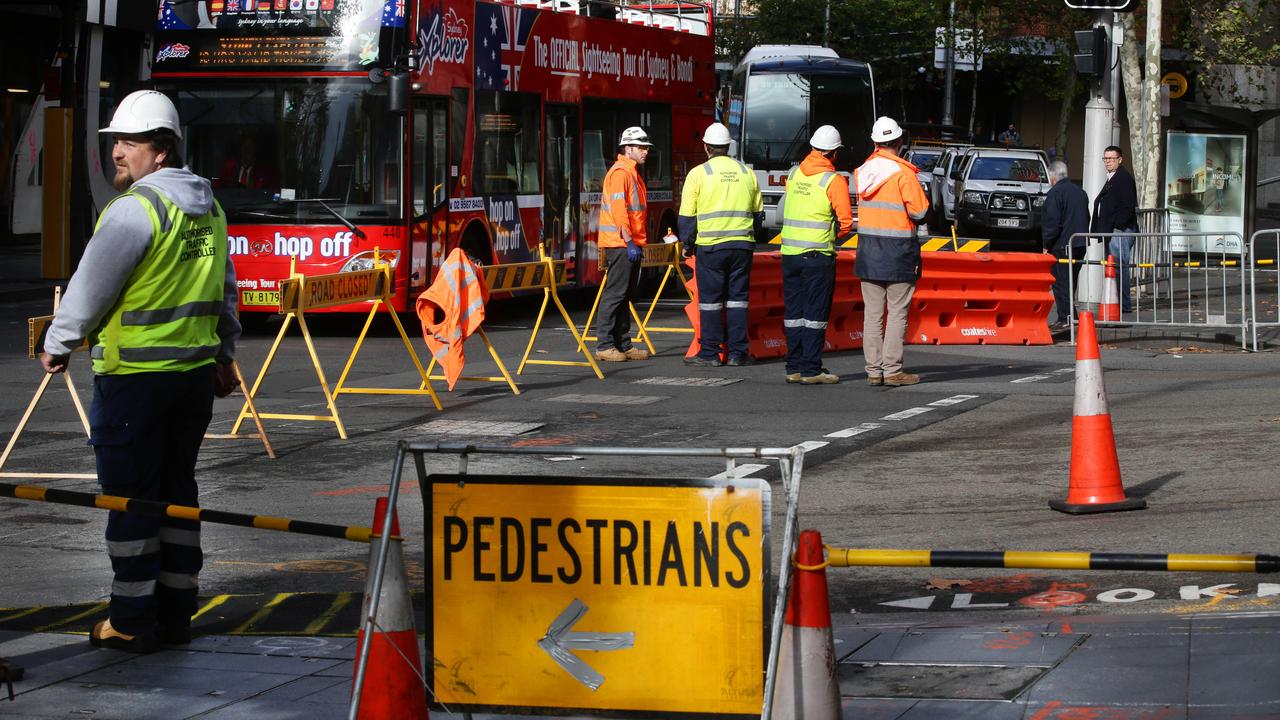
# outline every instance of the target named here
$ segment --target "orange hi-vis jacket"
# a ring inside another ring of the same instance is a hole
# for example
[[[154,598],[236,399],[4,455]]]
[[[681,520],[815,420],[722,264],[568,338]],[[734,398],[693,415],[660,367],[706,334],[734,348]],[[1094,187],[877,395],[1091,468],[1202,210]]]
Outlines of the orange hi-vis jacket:
[[[432,284],[416,301],[415,310],[421,322],[425,341],[434,359],[441,364],[444,370],[449,390],[453,390],[465,364],[463,342],[479,328],[485,316],[485,305],[489,297],[489,291],[483,275],[461,248],[455,248],[446,259]]]
[[[618,155],[616,161],[606,174],[603,182],[598,231],[598,246],[605,248],[616,248],[625,247],[626,243],[621,233],[623,226],[627,229],[633,242],[638,246],[644,246],[647,242],[646,224],[647,208],[647,188],[637,169],[636,163],[622,155]]]
[[[930,205],[917,179],[918,168],[890,152],[878,149],[854,173],[854,191],[858,199],[858,233],[860,238],[867,236],[915,239],[915,226],[925,218]]]

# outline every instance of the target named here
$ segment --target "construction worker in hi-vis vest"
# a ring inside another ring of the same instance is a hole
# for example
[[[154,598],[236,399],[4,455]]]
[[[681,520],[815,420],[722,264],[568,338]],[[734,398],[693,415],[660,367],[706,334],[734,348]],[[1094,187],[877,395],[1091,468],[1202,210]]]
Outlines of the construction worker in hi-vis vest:
[[[638,282],[643,258],[643,248],[647,242],[647,189],[638,168],[646,162],[652,144],[646,132],[641,127],[628,127],[621,135],[618,145],[621,151],[603,180],[597,243],[605,258],[607,278],[600,297],[596,326],[597,347],[596,359],[609,362],[649,359],[649,353],[645,349],[632,346],[630,310]]]
[[[736,366],[751,364],[752,359],[748,352],[748,295],[756,228],[763,223],[763,201],[754,173],[740,162],[728,156],[731,139],[727,127],[717,121],[706,128],[702,140],[708,160],[689,171],[684,183],[678,221],[685,257],[696,255],[695,271],[699,311],[699,352],[683,360],[687,365],[720,366],[722,350],[727,356],[725,364]]]
[[[902,143],[902,130],[892,118],[880,117],[873,126],[871,137],[876,146],[875,152],[853,173],[859,211],[859,238],[854,271],[860,280],[864,307],[863,349],[869,385],[901,386],[919,383],[920,376],[903,371],[902,361],[909,307],[921,269],[921,256],[915,228],[926,216],[930,206],[917,179],[918,168],[898,156]]]
[[[196,459],[210,418],[214,396],[225,397],[238,385],[232,361],[239,331],[235,274],[228,256],[226,217],[214,199],[210,183],[182,166],[180,147],[182,132],[177,109],[164,93],[140,90],[124,98],[104,132],[113,134],[114,187],[124,192],[105,208],[49,329],[40,360],[48,373],[65,372],[72,351],[89,338],[95,379],[90,419],[90,444],[94,447],[98,480],[105,494],[187,506],[197,506]],[[197,608],[197,576],[202,566],[199,522],[111,510],[106,526],[106,543],[114,574],[108,618],[96,624],[89,636],[91,645],[142,653],[155,650],[158,643],[183,644],[190,641],[190,622]]]
[[[847,179],[835,171],[834,159],[842,144],[839,132],[833,126],[825,125],[817,129],[810,140],[811,151],[788,177],[784,196],[779,209],[782,216],[781,247],[784,290],[784,328],[787,341],[786,382],[805,384],[831,384],[839,382],[839,376],[824,369],[821,360],[834,291],[835,271],[835,243],[853,236],[853,216]]]

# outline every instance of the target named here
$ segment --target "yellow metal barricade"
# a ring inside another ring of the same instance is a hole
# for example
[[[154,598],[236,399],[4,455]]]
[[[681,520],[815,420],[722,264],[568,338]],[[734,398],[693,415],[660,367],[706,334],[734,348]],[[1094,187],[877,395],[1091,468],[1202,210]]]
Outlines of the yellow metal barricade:
[[[680,287],[684,290],[689,301],[693,302],[693,295],[686,285],[687,279],[681,269],[681,245],[677,243],[655,243],[644,246],[641,268],[664,268],[663,275],[642,319],[633,303],[628,303],[628,309],[637,325],[637,335],[633,340],[643,342],[652,354],[656,351],[649,338],[649,333],[694,333],[693,327],[672,327],[652,326],[650,322],[657,305],[670,278],[674,274]],[[600,286],[582,331],[584,340],[597,340],[596,336],[590,335],[591,325],[595,317],[608,276],[608,269],[601,254],[600,266],[603,271]]]
[[[14,449],[53,378],[54,374],[44,373],[42,378],[33,396],[0,456],[0,468],[2,468]],[[46,315],[28,318],[28,359],[35,359],[42,346],[42,340],[45,332],[52,321],[54,315]],[[46,478],[61,479],[96,479],[96,473],[0,472],[0,477]],[[86,436],[91,434],[86,414],[70,372],[59,373],[64,380]],[[53,308],[56,313],[60,299],[61,287],[54,288]],[[76,348],[76,352],[89,348],[87,342]]]
[[[558,296],[557,287],[568,283],[566,261],[550,259],[544,255],[540,261],[489,266],[484,267],[485,279],[490,291],[494,292],[541,288],[544,296],[528,343],[516,373],[523,374],[525,366],[531,364],[590,367],[599,380],[604,377],[592,354],[586,348],[583,337]],[[584,356],[584,361],[530,359],[549,302],[554,302],[576,344],[576,351]]]
[[[392,268],[387,264],[380,265],[368,270],[308,277],[293,270],[289,278],[280,281],[280,311],[286,317],[251,388],[246,395],[246,401],[230,433],[236,435],[245,419],[250,416],[249,405],[255,398],[292,322],[297,320],[330,415],[314,415],[291,413],[259,413],[260,418],[325,422],[333,422],[341,439],[348,439],[337,408],[336,397],[340,393],[428,395],[438,411],[442,406],[416,353],[396,313],[388,313],[393,320],[422,382],[421,388],[358,388],[344,387],[345,380],[358,354],[374,316],[380,306],[387,303],[393,287]],[[330,390],[305,319],[306,310],[349,304],[360,302],[373,302],[366,321],[334,390]]]

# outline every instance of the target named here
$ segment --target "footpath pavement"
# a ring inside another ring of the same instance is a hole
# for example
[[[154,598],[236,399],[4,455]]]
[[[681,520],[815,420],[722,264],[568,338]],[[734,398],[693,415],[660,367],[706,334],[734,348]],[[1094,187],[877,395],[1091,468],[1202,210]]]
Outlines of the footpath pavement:
[[[920,623],[873,615],[834,630],[845,717],[867,720],[1003,720],[1195,720],[1280,717],[1280,612],[1172,617],[1165,615],[1077,616],[1003,622],[967,620]],[[263,720],[322,720],[346,717],[357,643],[353,638],[203,636],[184,647],[170,646],[148,656],[91,648],[84,635],[0,632],[0,655],[25,667],[25,678],[13,684],[15,699],[9,702],[0,687],[0,716],[33,720],[91,717],[100,720],[257,718]],[[435,717],[458,715],[436,711]]]

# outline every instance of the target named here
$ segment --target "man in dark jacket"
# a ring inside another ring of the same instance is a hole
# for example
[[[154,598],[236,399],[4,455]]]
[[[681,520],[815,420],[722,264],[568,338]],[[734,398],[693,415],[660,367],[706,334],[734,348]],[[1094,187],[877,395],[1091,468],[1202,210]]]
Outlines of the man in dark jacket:
[[[1094,200],[1091,233],[1102,233],[1137,232],[1136,210],[1137,206],[1136,184],[1132,175],[1124,168],[1122,151],[1116,146],[1109,146],[1104,150],[1103,163],[1109,177]],[[1129,293],[1129,268],[1134,240],[1132,236],[1114,236],[1108,240],[1108,254],[1114,257],[1118,267],[1122,312],[1131,312],[1132,308]]]
[[[1064,162],[1056,161],[1049,165],[1050,190],[1046,196],[1042,214],[1042,240],[1043,250],[1059,259],[1068,258],[1083,258],[1086,239],[1084,235],[1072,236],[1088,232],[1090,221],[1088,207],[1088,197],[1083,189],[1068,180],[1068,167]],[[1073,266],[1057,263],[1053,267],[1053,294],[1057,308],[1057,317],[1051,327],[1061,328],[1069,324],[1072,313],[1068,293],[1068,283],[1072,275]]]

